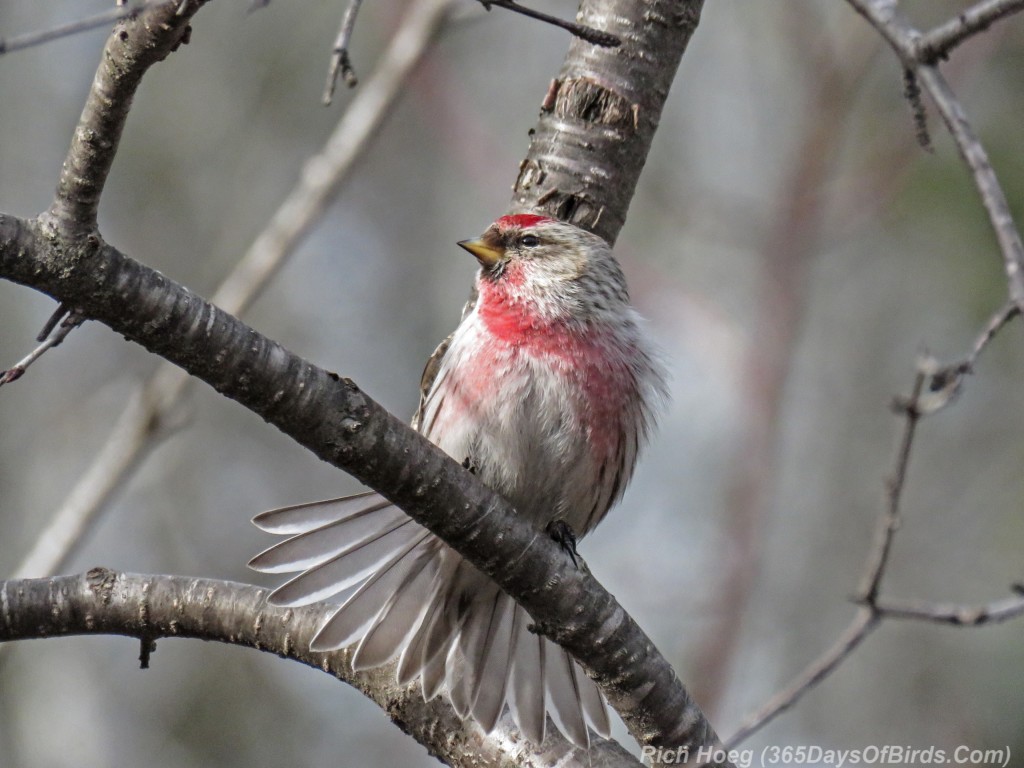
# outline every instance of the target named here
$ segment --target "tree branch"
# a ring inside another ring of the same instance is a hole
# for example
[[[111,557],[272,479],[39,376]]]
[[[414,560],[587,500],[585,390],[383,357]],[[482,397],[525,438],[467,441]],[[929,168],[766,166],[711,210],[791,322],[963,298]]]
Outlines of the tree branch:
[[[1024,312],[1024,243],[1014,222],[1005,194],[991,165],[986,151],[970,125],[965,112],[943,76],[933,64],[934,57],[917,45],[922,34],[899,14],[894,4],[875,0],[847,0],[851,6],[873,26],[895,51],[905,69],[912,72],[931,96],[973,177],[1000,247],[1011,300]],[[1024,8],[1024,4],[1013,2],[1000,5],[1002,15]],[[991,4],[981,3],[987,8]]]
[[[180,45],[188,42],[191,18],[207,0],[176,0],[147,8],[135,17],[119,22],[108,41],[61,172],[53,205],[43,219],[50,230],[62,230],[73,237],[83,236],[95,231],[99,201],[114,158],[135,92],[143,76],[150,66],[163,59]]]
[[[510,210],[536,209],[590,230],[614,244],[622,227],[678,65],[699,20],[703,0],[652,0],[642,3],[623,3],[612,0],[583,0],[578,17],[585,25],[598,26],[622,40],[622,46],[604,49],[574,38],[562,67],[541,106],[541,113],[526,159],[521,163]]]
[[[951,50],[973,36],[988,29],[992,24],[1014,13],[1024,10],[1024,0],[982,0],[966,10],[959,13],[951,19],[917,38],[916,43],[918,61],[934,65],[940,60],[946,58]]]
[[[350,649],[318,654],[309,650],[310,639],[334,607],[320,603],[294,610],[267,605],[266,590],[238,583],[178,576],[128,574],[95,567],[85,574],[0,582],[0,642],[69,635],[112,634],[138,638],[145,646],[143,657],[152,651],[153,640],[174,637],[203,639],[256,649],[306,664],[350,684],[379,705],[396,725],[429,749],[432,754],[452,766],[494,765],[504,768],[535,767],[588,760],[596,768],[623,768],[639,766],[636,760],[618,743],[594,737],[586,756],[551,727],[543,745],[533,745],[521,738],[512,738],[500,731],[487,737],[477,725],[463,723],[442,697],[425,703],[418,685],[397,686],[394,664],[372,670],[353,672]]]
[[[91,16],[44,30],[28,33],[5,39],[0,37],[0,55],[44,44],[54,40],[102,27],[121,20],[132,17],[145,7],[151,6],[164,0],[144,0],[128,5],[119,2],[117,6]]]
[[[745,719],[737,730],[725,743],[732,750],[783,712],[796,704],[802,696],[828,676],[846,660],[886,618],[911,619],[973,627],[1010,620],[1024,615],[1024,590],[1015,584],[1013,597],[979,606],[932,603],[879,597],[881,586],[891,554],[894,538],[901,525],[900,507],[914,441],[920,419],[934,413],[949,401],[959,384],[946,381],[954,374],[958,380],[974,363],[1001,328],[1018,313],[1012,302],[995,314],[986,325],[963,363],[940,370],[929,357],[919,359],[911,394],[905,398],[897,398],[893,408],[904,416],[904,426],[892,471],[886,483],[886,502],[878,518],[874,542],[867,555],[860,586],[854,599],[860,606],[855,617],[832,646],[803,670],[783,689]]]
[[[307,161],[295,185],[254,241],[214,294],[210,301],[230,314],[241,316],[294,252],[315,223],[321,219],[359,156],[373,138],[404,85],[430,44],[455,0],[422,0],[411,5],[406,16],[370,78],[348,106],[321,151]],[[167,426],[192,380],[179,368],[165,361],[131,397],[106,442],[14,573],[15,578],[51,575],[64,567],[88,528],[123,482],[168,432]]]

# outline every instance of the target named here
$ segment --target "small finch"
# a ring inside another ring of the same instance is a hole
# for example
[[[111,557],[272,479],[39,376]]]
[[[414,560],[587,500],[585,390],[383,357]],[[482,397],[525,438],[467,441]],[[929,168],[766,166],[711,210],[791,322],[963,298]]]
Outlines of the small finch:
[[[665,391],[665,376],[628,301],[624,276],[608,245],[598,236],[547,217],[524,213],[501,217],[478,239],[458,243],[477,258],[476,296],[459,325],[426,365],[414,427],[455,459],[462,462],[536,525],[582,536],[594,528],[623,494]],[[255,557],[249,565],[262,572],[302,572],[272,593],[271,603],[292,607],[341,595],[345,600],[312,640],[313,650],[331,650],[358,642],[352,661],[355,669],[372,668],[398,658],[397,676],[402,685],[419,677],[426,700],[445,691],[459,717],[471,717],[488,732],[493,730],[507,703],[517,727],[535,744],[544,739],[547,714],[576,745],[589,746],[588,725],[603,736],[609,733],[608,713],[599,690],[562,648],[529,631],[529,614],[463,557],[374,492],[274,510],[253,519],[262,530],[291,536]]]

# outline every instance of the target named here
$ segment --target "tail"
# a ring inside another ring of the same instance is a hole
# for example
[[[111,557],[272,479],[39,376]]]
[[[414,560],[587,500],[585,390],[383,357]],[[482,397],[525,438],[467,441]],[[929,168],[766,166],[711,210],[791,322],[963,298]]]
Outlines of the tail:
[[[248,565],[259,571],[273,573],[301,572],[271,593],[270,603],[293,607],[337,596],[344,602],[312,639],[311,650],[327,651],[358,642],[352,661],[355,670],[375,667],[398,658],[397,675],[403,685],[419,677],[425,699],[430,700],[444,689],[459,717],[471,717],[491,733],[508,702],[515,724],[536,745],[544,740],[547,713],[574,744],[589,748],[588,725],[604,737],[611,732],[607,710],[598,688],[562,648],[529,631],[530,616],[483,573],[377,493],[369,492],[350,497],[283,508],[259,514],[253,521],[262,530],[290,537],[253,558]]]

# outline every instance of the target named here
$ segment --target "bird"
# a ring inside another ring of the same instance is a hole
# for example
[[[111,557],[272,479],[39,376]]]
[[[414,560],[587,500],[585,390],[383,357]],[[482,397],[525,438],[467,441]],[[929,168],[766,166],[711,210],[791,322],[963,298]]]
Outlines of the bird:
[[[476,475],[536,526],[552,531],[574,552],[576,539],[592,531],[622,496],[667,397],[666,370],[629,298],[625,277],[607,242],[589,231],[539,213],[521,212],[499,217],[479,238],[457,242],[479,262],[472,297],[455,331],[435,350],[424,371],[413,427]],[[548,717],[576,746],[590,747],[590,729],[607,738],[611,729],[605,701],[596,684],[562,648],[531,631],[530,615],[465,558],[374,491],[347,497],[280,508],[257,515],[252,522],[267,533],[289,536],[250,560],[250,567],[266,573],[298,573],[271,593],[269,603],[292,607],[330,599],[342,602],[315,634],[310,649],[323,652],[355,644],[351,665],[358,671],[396,660],[397,682],[407,685],[418,678],[425,700],[445,694],[461,719],[472,718],[487,734],[493,731],[506,708],[522,734],[536,745],[545,739]]]

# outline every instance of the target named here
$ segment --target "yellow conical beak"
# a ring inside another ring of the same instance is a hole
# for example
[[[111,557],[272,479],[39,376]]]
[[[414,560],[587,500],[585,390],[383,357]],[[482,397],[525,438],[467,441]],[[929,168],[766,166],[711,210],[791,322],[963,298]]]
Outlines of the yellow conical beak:
[[[469,240],[460,241],[456,244],[474,255],[480,264],[487,269],[493,268],[504,255],[503,249],[494,247],[488,244],[481,239]]]

